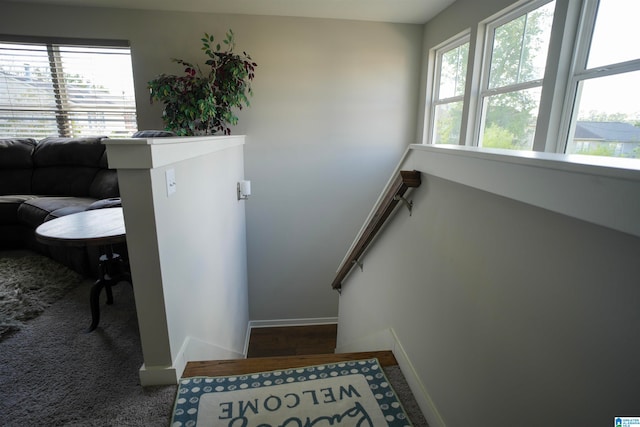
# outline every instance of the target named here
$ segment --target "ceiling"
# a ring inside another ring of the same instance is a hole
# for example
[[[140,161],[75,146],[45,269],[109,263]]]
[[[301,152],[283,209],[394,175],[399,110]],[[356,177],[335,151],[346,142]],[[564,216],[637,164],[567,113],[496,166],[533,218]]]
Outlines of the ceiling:
[[[325,18],[388,22],[423,24],[455,1],[453,0],[12,0],[21,3],[30,3],[103,7],[111,7],[129,9],[220,13]]]

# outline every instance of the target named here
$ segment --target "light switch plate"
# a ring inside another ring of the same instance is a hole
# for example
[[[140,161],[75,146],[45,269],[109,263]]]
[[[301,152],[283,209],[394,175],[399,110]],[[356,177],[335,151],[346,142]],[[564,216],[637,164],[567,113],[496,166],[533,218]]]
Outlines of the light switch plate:
[[[171,196],[172,194],[176,192],[176,186],[175,169],[167,169],[165,175],[166,173],[167,192],[167,196]]]

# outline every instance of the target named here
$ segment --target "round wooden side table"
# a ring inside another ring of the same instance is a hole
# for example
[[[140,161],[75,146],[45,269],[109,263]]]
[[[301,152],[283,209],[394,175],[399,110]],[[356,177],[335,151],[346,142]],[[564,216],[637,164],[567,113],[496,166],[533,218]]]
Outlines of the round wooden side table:
[[[107,304],[113,304],[112,286],[122,281],[131,282],[131,277],[127,263],[121,256],[113,251],[113,245],[127,241],[122,208],[117,207],[85,211],[68,215],[45,222],[36,229],[36,239],[42,243],[50,245],[77,246],[97,246],[100,252],[99,263],[99,278],[91,288],[90,297],[90,303],[92,319],[88,332],[95,330],[100,320],[99,298],[103,288],[107,295]]]

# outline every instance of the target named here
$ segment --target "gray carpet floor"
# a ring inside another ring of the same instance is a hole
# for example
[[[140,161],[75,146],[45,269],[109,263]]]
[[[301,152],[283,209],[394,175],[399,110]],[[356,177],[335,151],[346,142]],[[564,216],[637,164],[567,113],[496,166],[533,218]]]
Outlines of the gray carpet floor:
[[[10,257],[3,251],[0,257],[0,341],[6,336],[20,329],[25,321],[38,317],[49,305],[78,285],[83,280],[81,275],[47,257],[24,251],[12,253]]]
[[[143,362],[131,286],[123,283],[113,287],[115,305],[102,307],[100,324],[97,330],[89,334],[85,332],[90,323],[90,311],[88,301],[89,289],[93,282],[84,281],[36,318],[26,323],[21,330],[4,339],[0,344],[0,426],[168,426],[177,387],[171,386],[142,388],[139,384],[138,371]]]
[[[114,287],[114,306],[105,306],[103,293],[100,325],[93,333],[85,333],[91,318],[88,300],[89,289],[93,282],[86,280],[48,308],[37,318],[29,321],[17,332],[11,334],[0,342],[0,426],[168,426],[177,386],[140,387],[138,371],[143,362],[132,288],[124,282]],[[415,426],[427,426],[399,368],[390,366],[385,372]]]

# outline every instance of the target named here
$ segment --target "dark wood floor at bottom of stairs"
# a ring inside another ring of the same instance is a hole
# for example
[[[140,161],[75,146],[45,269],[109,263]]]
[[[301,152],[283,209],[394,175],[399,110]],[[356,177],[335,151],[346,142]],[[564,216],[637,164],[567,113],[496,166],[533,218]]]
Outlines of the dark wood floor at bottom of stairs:
[[[337,324],[326,324],[324,325],[290,326],[280,327],[270,327],[252,328],[250,338],[247,354],[247,358],[260,357],[283,356],[309,354],[323,354],[334,353],[337,337]]]
[[[251,332],[247,359],[188,362],[183,374],[183,378],[198,376],[224,376],[316,365],[351,360],[359,360],[377,357],[382,367],[397,365],[397,362],[391,351],[383,351],[335,354],[334,351],[336,344],[337,324],[319,325],[284,327],[254,328]]]

